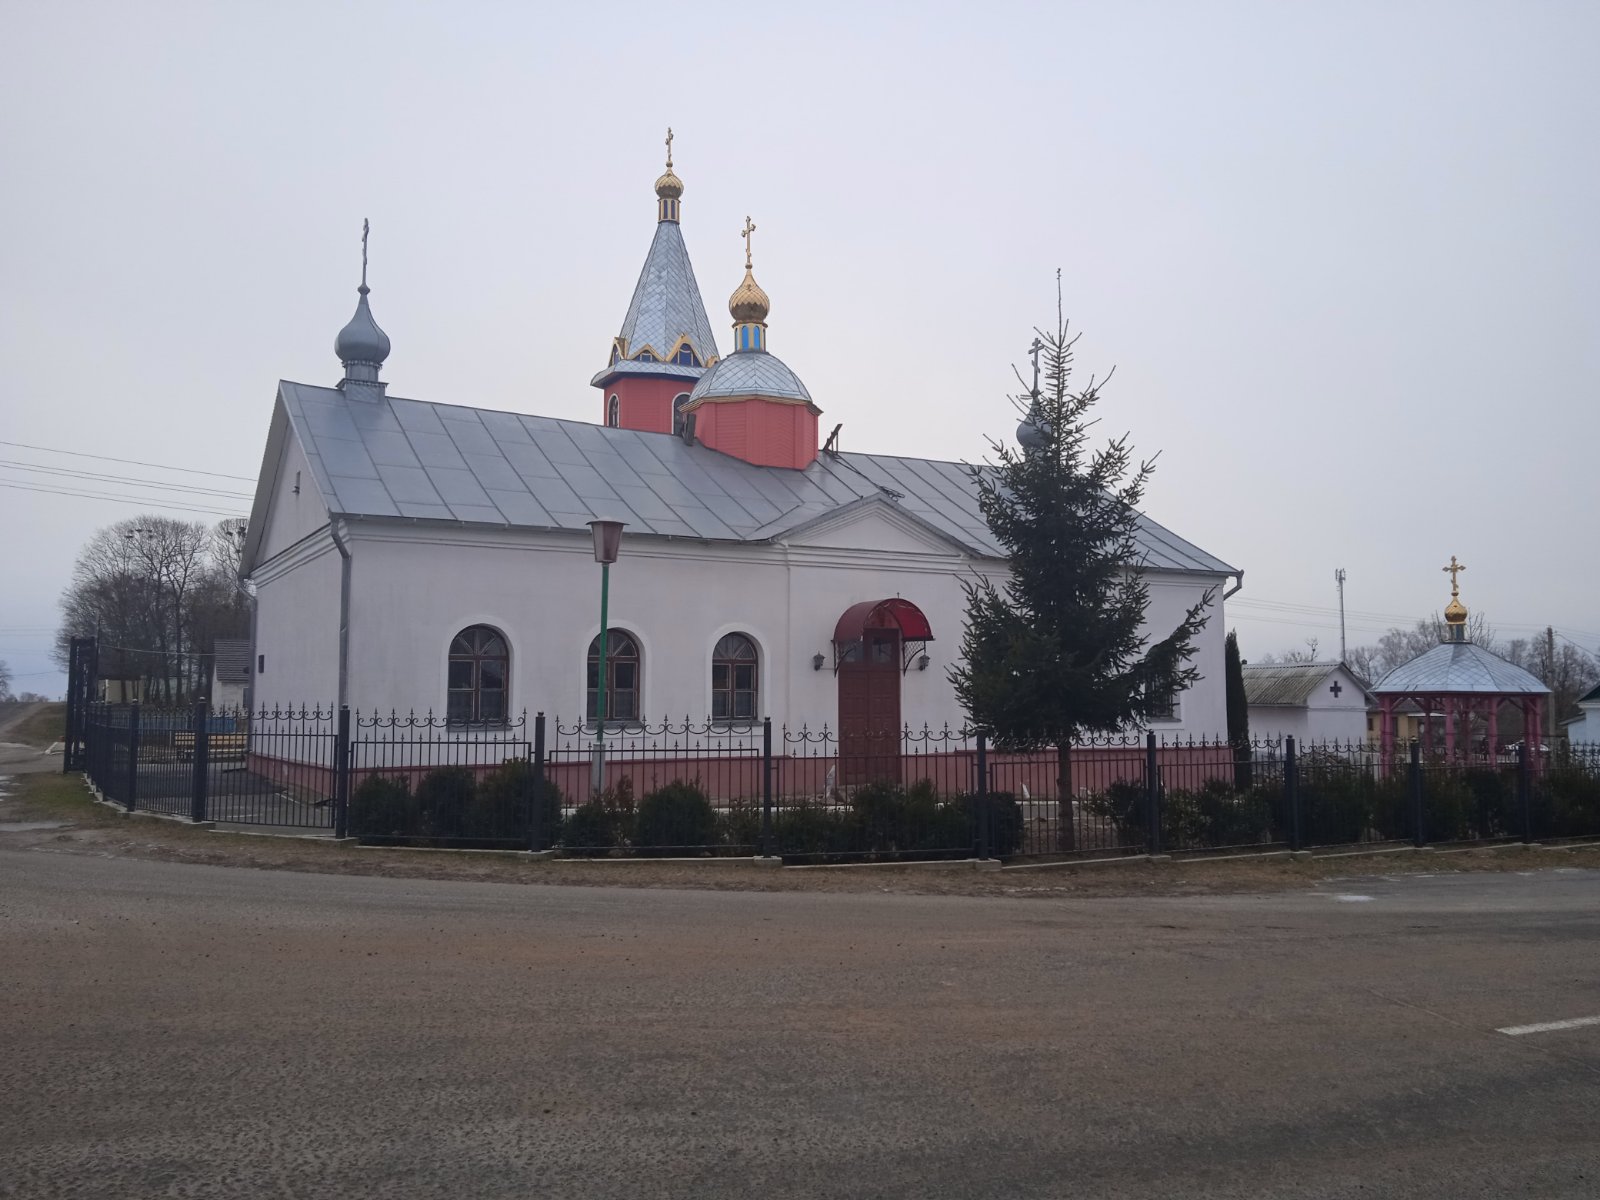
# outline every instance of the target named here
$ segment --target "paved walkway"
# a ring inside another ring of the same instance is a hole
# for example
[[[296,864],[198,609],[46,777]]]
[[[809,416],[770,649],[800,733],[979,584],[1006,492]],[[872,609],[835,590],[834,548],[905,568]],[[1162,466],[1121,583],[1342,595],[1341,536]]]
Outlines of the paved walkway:
[[[1581,870],[1406,880],[1356,879],[1278,896],[1049,902],[936,897],[579,889],[293,874],[54,854],[46,845],[0,854],[0,1196],[683,1197],[1584,1196],[1600,1191],[1600,1024],[1558,1025],[1600,1014],[1600,874]],[[1558,1023],[1523,1035],[1497,1030]]]

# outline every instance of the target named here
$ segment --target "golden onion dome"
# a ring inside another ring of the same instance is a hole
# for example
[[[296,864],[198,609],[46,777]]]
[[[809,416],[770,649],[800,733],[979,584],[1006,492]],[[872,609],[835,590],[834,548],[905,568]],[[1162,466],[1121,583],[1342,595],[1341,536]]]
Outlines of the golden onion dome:
[[[655,191],[660,199],[680,199],[684,190],[683,181],[676,175],[669,164],[666,170],[655,182]]]
[[[743,280],[730,297],[729,311],[737,323],[764,323],[770,311],[770,300],[767,294],[755,281],[751,270],[747,267]]]
[[[1454,625],[1463,625],[1468,619],[1468,610],[1458,597],[1453,597],[1444,610],[1444,618],[1447,624]]]

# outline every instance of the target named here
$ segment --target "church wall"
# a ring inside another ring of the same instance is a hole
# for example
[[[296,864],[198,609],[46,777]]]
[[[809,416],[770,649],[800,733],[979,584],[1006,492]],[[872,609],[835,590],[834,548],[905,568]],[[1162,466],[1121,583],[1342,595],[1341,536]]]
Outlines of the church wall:
[[[960,582],[969,566],[959,554],[794,546],[733,547],[658,539],[627,540],[611,576],[610,627],[636,636],[644,656],[641,710],[650,720],[703,721],[710,710],[710,661],[715,642],[727,632],[745,632],[756,641],[760,656],[760,709],[778,725],[837,726],[837,688],[831,639],[840,614],[853,603],[904,595],[927,614],[936,640],[924,647],[930,666],[902,675],[902,719],[914,727],[959,726],[963,718],[945,673],[959,651],[965,604]],[[511,644],[511,707],[575,723],[583,709],[586,650],[598,631],[600,573],[588,535],[411,528],[351,521],[352,591],[350,695],[353,706],[444,711],[449,640],[469,624],[488,624],[504,633]],[[1219,734],[1225,730],[1222,678],[1223,624],[1219,616],[1202,636],[1197,663],[1207,680],[1181,699],[1181,720],[1158,727],[1163,731]],[[1151,627],[1166,633],[1198,595],[1199,585],[1180,577],[1151,577]],[[811,659],[820,652],[825,664],[815,671]],[[337,613],[337,576],[330,610]]]
[[[257,587],[254,649],[258,657],[252,664],[252,708],[259,708],[333,706],[337,703],[339,632],[340,558],[326,533],[254,575]],[[263,657],[265,670],[256,671]]]

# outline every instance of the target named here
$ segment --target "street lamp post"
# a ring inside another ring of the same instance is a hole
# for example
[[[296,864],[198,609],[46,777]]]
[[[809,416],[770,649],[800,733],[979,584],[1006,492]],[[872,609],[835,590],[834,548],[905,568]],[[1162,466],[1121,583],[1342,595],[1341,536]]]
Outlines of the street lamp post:
[[[588,523],[592,531],[594,556],[602,568],[601,609],[598,651],[596,734],[592,775],[592,794],[597,797],[604,789],[604,736],[607,713],[607,649],[609,582],[609,566],[618,559],[623,521],[596,519]]]

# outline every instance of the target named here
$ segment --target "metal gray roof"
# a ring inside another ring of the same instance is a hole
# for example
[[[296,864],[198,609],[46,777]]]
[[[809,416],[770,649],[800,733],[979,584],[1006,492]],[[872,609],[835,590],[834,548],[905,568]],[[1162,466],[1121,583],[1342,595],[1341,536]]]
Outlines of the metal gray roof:
[[[703,375],[691,393],[691,404],[703,398],[741,396],[763,396],[812,401],[809,393],[794,372],[777,357],[766,351],[739,351],[717,363]]]
[[[1400,694],[1410,696],[1440,694],[1548,694],[1549,690],[1536,676],[1472,642],[1444,642],[1387,673],[1372,690],[1378,694]]]
[[[642,376],[678,377],[690,381],[696,380],[706,373],[706,368],[663,362],[643,362],[631,360],[620,360],[595,373],[590,382],[595,386],[601,386],[619,375]]]
[[[1329,662],[1269,664],[1247,664],[1242,667],[1243,680],[1248,704],[1255,706],[1305,706],[1314,692],[1333,674],[1341,669],[1341,663]],[[1356,679],[1354,673],[1344,668],[1349,678]]]
[[[328,510],[337,515],[433,520],[587,532],[587,522],[599,515],[628,522],[630,533],[730,541],[769,541],[866,499],[888,504],[979,557],[1005,557],[979,512],[976,487],[964,463],[852,453],[823,454],[805,470],[757,466],[671,435],[389,397],[349,399],[338,390],[284,381],[278,392]],[[1151,569],[1237,574],[1236,570],[1141,515],[1137,537]]]
[[[670,354],[679,337],[687,335],[703,363],[719,355],[678,222],[660,221],[620,331],[630,357],[648,346],[661,358]],[[607,370],[621,369],[624,363],[616,363]],[[679,368],[698,374],[698,368]]]

